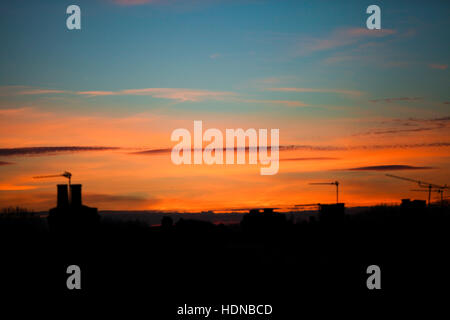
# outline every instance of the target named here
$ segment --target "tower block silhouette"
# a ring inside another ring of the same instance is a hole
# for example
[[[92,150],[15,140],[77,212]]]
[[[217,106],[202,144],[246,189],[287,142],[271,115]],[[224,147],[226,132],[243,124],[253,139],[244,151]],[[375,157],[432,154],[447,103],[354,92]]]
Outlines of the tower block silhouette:
[[[69,185],[65,184],[59,184],[57,187],[57,206],[49,210],[48,222],[51,231],[62,232],[72,232],[89,231],[94,230],[98,227],[100,219],[97,208],[88,207],[82,204],[82,184],[73,184]]]

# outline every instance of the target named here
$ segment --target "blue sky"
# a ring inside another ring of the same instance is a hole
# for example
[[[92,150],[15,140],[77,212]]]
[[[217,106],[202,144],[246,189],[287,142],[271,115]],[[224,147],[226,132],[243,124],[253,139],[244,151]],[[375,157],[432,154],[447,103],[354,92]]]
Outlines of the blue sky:
[[[332,39],[340,29],[365,28],[365,8],[372,2],[360,1],[200,1],[174,1],[167,3],[161,1],[140,5],[119,5],[111,1],[77,1],[82,11],[82,31],[70,31],[65,28],[65,8],[74,2],[59,1],[56,6],[54,1],[6,1],[1,4],[2,15],[1,34],[6,44],[1,53],[1,67],[0,84],[5,85],[23,85],[70,90],[115,90],[135,88],[162,87],[196,88],[226,91],[251,90],[243,87],[253,80],[274,77],[296,77],[287,84],[327,88],[335,88],[337,81],[342,88],[369,91],[375,97],[400,93],[407,95],[416,92],[442,99],[446,98],[448,74],[429,68],[429,64],[446,64],[449,54],[448,23],[448,2],[438,1],[425,4],[419,1],[378,1],[382,11],[382,29],[396,30],[393,36],[353,40],[342,36],[343,45],[338,44],[322,50],[311,50],[314,41]],[[368,42],[381,45],[357,52],[357,47]],[[401,63],[417,65],[413,70],[403,67]],[[352,66],[349,62],[350,56],[356,57]],[[417,79],[429,78],[425,83]],[[334,59],[341,62],[328,63]]]

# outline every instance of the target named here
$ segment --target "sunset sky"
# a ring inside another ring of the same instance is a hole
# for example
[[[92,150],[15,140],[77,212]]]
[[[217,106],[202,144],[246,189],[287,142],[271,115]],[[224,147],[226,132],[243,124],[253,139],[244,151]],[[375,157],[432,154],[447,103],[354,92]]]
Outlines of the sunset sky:
[[[61,173],[67,170],[73,174],[72,183],[83,183],[83,203],[104,210],[172,210],[193,211],[229,208],[280,206],[335,201],[334,186],[315,186],[308,183],[339,181],[342,201],[351,206],[398,202],[403,198],[425,199],[427,194],[409,191],[418,188],[415,184],[386,177],[386,173],[442,184],[450,184],[450,29],[448,1],[380,1],[148,0],[46,1],[7,1],[0,2],[0,33],[2,40],[0,55],[0,208],[19,205],[33,210],[47,210],[56,204],[56,184],[65,182],[64,178],[35,180],[32,176]],[[184,127],[193,133],[193,120],[202,120],[204,128],[280,129],[280,158],[278,175],[260,176],[259,165],[173,165],[169,150],[177,143],[170,140],[172,130]],[[365,9],[376,2],[381,8],[381,30],[367,30]],[[75,3],[81,7],[81,30],[67,30],[66,7]]]

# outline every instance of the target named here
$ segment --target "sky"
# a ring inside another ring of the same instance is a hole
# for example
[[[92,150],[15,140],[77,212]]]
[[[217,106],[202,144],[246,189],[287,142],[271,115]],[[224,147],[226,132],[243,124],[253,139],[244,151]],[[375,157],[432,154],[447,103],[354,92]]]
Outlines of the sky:
[[[193,211],[249,207],[278,207],[312,203],[329,203],[335,201],[334,186],[317,186],[308,183],[340,181],[340,200],[351,206],[397,203],[403,198],[426,199],[426,193],[414,192],[415,184],[386,177],[386,173],[442,184],[450,183],[449,8],[449,1],[359,1],[169,0],[11,1],[0,2],[0,33],[2,40],[0,55],[0,207],[20,206],[35,210],[47,210],[56,204],[56,183],[65,183],[64,178],[36,179],[32,176],[72,172],[72,183],[83,183],[83,203],[104,210],[166,210]],[[169,152],[176,143],[170,139],[174,129],[185,128],[192,132],[194,120],[202,120],[204,129],[280,129],[280,158],[278,174],[270,176],[260,176],[260,165],[174,165]],[[368,30],[366,7],[376,3],[381,9],[381,30]],[[68,30],[66,8],[75,3],[81,8],[81,30]]]

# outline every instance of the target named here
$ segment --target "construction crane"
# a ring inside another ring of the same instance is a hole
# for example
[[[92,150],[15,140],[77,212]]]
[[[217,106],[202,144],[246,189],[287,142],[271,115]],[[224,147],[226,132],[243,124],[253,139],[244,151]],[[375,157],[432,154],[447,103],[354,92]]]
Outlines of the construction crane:
[[[339,183],[338,181],[334,181],[334,182],[315,183],[308,183],[311,185],[335,185],[336,187],[336,203],[339,203]]]
[[[68,183],[70,187],[71,183],[71,179],[72,175],[70,172],[66,171],[61,174],[54,175],[36,176],[32,177],[35,179],[47,178],[58,177],[64,177],[68,179]]]
[[[441,205],[443,204],[444,200],[443,193],[444,193],[443,189],[433,189],[432,192],[436,192],[440,194]],[[420,192],[429,192],[428,190],[420,189],[413,189],[409,191]]]
[[[430,205],[431,201],[431,192],[441,192],[441,197],[443,200],[443,191],[444,189],[448,189],[450,188],[446,185],[443,186],[418,180],[407,178],[389,174],[386,174],[386,176],[394,178],[412,182],[417,183],[419,187],[423,188],[427,188],[429,190],[423,190],[428,192],[428,205]]]

